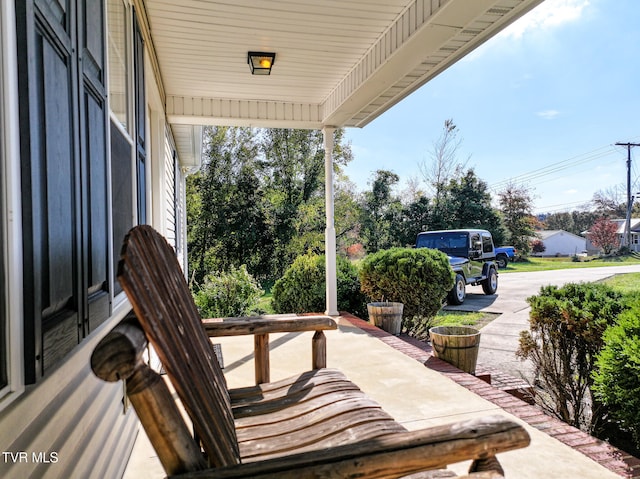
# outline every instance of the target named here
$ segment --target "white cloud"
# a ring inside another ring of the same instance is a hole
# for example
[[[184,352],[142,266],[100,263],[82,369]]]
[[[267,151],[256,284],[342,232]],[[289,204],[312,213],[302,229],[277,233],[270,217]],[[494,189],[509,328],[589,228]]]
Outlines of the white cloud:
[[[545,1],[501,32],[500,35],[516,38],[521,38],[528,31],[546,29],[556,27],[565,23],[571,22],[579,19],[584,11],[590,4],[590,0],[545,0]]]
[[[555,110],[546,110],[538,112],[537,111],[537,116],[538,116],[544,119],[549,120],[555,119],[560,113],[559,111]]]
[[[577,194],[579,191],[576,189],[569,189],[564,192],[565,194],[572,195]]]

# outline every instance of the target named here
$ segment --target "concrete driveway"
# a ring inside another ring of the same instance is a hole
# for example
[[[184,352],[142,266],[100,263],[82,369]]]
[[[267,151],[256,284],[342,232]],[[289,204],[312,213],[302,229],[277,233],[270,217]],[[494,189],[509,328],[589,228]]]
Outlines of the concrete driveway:
[[[529,306],[525,299],[538,293],[542,285],[561,285],[572,282],[594,282],[620,273],[640,272],[640,265],[621,266],[559,270],[524,273],[504,273],[499,275],[499,285],[497,294],[489,296],[483,294],[480,286],[468,287],[466,300],[462,306],[448,306],[444,309],[467,311],[482,311],[500,313],[501,315],[482,329],[478,362],[483,365],[492,367],[518,377],[523,376],[532,380],[532,368],[527,362],[523,362],[515,357],[520,331],[528,329]]]

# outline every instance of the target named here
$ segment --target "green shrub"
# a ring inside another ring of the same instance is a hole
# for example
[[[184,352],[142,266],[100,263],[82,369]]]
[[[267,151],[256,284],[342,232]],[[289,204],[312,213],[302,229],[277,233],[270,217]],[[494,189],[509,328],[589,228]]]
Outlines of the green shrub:
[[[516,356],[532,361],[538,381],[544,391],[536,396],[538,403],[546,410],[567,423],[592,433],[601,424],[603,411],[598,409],[591,390],[593,382],[592,376],[597,355],[603,347],[603,333],[609,325],[614,324],[618,316],[625,308],[622,295],[606,285],[597,283],[572,284],[561,287],[553,286],[542,287],[539,294],[526,299],[531,306],[529,331],[523,331],[520,336],[520,344]]]
[[[245,316],[257,313],[259,299],[264,293],[257,282],[248,272],[244,264],[238,268],[233,267],[227,272],[205,275],[204,283],[194,294],[194,299],[202,317],[212,317]]]
[[[368,255],[361,264],[361,289],[371,301],[392,301],[404,303],[403,315],[405,320],[405,326],[410,334],[420,335],[441,308],[444,299],[453,286],[453,274],[447,256],[440,251],[424,248],[391,248]]]
[[[617,422],[620,428],[632,434],[636,447],[640,449],[640,302],[636,299],[631,308],[620,315],[617,323],[607,329],[604,335],[604,346],[597,358],[596,364],[597,369],[594,375],[594,391],[597,399],[605,405],[613,420]]]
[[[326,269],[325,256],[310,253],[298,257],[286,271],[282,277],[276,281],[272,289],[273,299],[273,307],[276,313],[289,313],[322,312],[326,310],[326,286],[325,273]],[[360,286],[357,268],[343,257],[337,257],[337,295],[338,309],[357,315],[362,315],[366,308],[364,297],[360,291]]]

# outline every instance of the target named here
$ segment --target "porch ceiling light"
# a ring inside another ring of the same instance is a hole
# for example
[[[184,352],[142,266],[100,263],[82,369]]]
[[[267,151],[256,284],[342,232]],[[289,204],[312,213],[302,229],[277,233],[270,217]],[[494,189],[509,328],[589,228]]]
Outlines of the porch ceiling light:
[[[273,64],[274,63],[276,54],[268,52],[248,52],[248,62],[250,66],[251,72],[254,75],[270,75]]]

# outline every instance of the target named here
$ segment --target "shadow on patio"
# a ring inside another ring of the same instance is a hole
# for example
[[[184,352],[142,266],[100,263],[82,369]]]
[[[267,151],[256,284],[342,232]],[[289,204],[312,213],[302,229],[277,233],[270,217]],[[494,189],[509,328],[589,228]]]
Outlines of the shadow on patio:
[[[543,414],[536,408],[506,393],[431,356],[428,347],[390,335],[351,315],[345,314],[338,319],[339,330],[327,332],[327,366],[340,369],[399,422],[409,430],[494,414],[500,414],[513,418],[525,426],[531,437],[531,445],[526,448],[498,455],[507,477],[524,479],[546,477],[594,479],[633,477],[631,465],[637,460],[592,437]],[[310,341],[313,333],[288,333],[271,335],[271,380],[275,381],[310,368]],[[214,341],[222,345],[226,378],[230,388],[254,384],[253,337],[219,337]],[[124,477],[128,479],[162,478],[165,474],[143,431],[140,432]],[[466,473],[469,463],[460,463],[449,467],[458,474]]]

